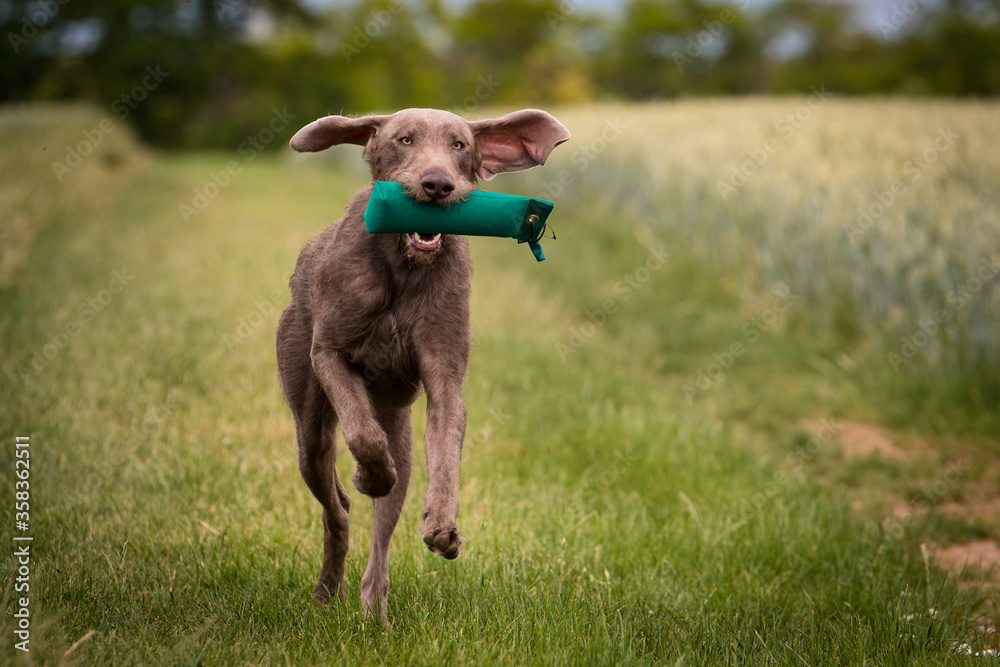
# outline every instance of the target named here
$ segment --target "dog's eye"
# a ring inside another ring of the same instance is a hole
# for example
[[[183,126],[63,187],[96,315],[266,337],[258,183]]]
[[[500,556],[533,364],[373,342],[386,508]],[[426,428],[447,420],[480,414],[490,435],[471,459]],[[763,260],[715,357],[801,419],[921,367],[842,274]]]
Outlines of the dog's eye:
[[[464,148],[465,147],[465,143],[461,141],[455,141],[452,145],[454,149],[460,150]]]
[[[412,144],[412,140],[411,138],[407,136],[402,136],[404,137],[400,137],[399,141],[404,145],[408,145]]]

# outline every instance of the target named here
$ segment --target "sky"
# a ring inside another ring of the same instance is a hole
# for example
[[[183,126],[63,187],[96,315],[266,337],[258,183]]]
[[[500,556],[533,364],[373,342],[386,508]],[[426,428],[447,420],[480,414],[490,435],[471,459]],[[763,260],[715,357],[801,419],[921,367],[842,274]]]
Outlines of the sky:
[[[863,27],[875,32],[878,21],[886,19],[891,15],[894,6],[900,5],[906,0],[848,0],[848,3],[856,7],[856,17]],[[561,0],[584,9],[604,12],[612,14],[618,12],[626,3],[621,0]],[[733,0],[734,5],[755,8],[764,8],[774,1],[772,0]],[[304,0],[304,4],[311,7],[321,7],[337,4],[339,0]],[[459,7],[467,2],[467,0],[445,0],[449,5]],[[925,0],[917,0],[918,4],[924,4]]]
[[[862,24],[870,29],[874,29],[879,20],[887,18],[891,13],[894,5],[902,3],[904,0],[848,0],[849,3],[857,7],[857,17]],[[567,0],[575,3],[582,7],[603,11],[614,12],[621,8],[625,3],[614,0]],[[745,6],[751,8],[762,8],[771,4],[773,0],[742,0],[738,3],[733,1],[733,5]]]

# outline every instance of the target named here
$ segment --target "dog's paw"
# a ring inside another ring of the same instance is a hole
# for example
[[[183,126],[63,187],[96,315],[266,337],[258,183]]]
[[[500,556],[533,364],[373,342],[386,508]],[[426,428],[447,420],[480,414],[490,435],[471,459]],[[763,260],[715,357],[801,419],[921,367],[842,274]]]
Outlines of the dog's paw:
[[[342,584],[328,583],[324,581],[320,581],[315,588],[313,594],[313,598],[314,602],[320,605],[328,605],[335,597],[342,599],[345,597]]]
[[[369,573],[367,570],[361,582],[361,599],[363,607],[367,616],[376,620],[383,625],[388,624],[388,609],[389,583],[387,574],[379,581],[369,577]]]
[[[353,480],[355,487],[362,493],[374,498],[387,496],[396,483],[397,476],[394,463],[389,453],[387,437],[380,427],[374,423],[367,429],[360,429],[348,439],[348,446],[355,459],[357,465]]]
[[[397,476],[395,467],[390,459],[380,461],[363,463],[358,460],[356,471],[353,477],[353,482],[356,488],[362,493],[373,498],[384,497],[390,493],[396,482]]]
[[[423,540],[431,551],[449,560],[456,558],[459,554],[461,549],[461,539],[457,527],[453,526],[447,529],[434,528],[424,533]]]

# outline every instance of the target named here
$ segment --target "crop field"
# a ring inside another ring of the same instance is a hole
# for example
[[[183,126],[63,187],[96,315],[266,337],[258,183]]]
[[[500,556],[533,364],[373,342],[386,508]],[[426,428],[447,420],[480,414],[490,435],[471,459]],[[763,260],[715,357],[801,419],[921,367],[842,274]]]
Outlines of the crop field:
[[[354,500],[345,600],[323,608],[310,602],[322,553],[320,510],[298,475],[293,420],[280,394],[274,359],[274,332],[298,252],[369,179],[356,146],[305,156],[280,151],[157,152],[137,144],[127,126],[88,106],[0,108],[0,284],[2,473],[5,577],[0,664],[357,664],[980,665],[995,662],[1000,604],[1000,179],[1000,107],[997,103],[836,98],[819,89],[811,96],[551,109],[575,135],[542,168],[496,177],[489,188],[555,200],[545,263],[509,239],[472,239],[474,348],[465,390],[469,419],[463,455],[460,526],[466,541],[460,559],[450,563],[428,553],[417,532],[423,491],[423,398],[414,408],[415,477],[390,553],[389,625],[366,618],[357,595],[371,533],[371,504],[349,484],[354,463],[341,444],[338,471]],[[281,142],[313,118],[294,118]]]

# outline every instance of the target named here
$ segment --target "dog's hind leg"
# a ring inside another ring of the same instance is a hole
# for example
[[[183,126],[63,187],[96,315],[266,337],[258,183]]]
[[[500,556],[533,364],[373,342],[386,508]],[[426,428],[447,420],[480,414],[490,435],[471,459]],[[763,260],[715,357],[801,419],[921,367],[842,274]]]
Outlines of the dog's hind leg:
[[[311,390],[313,400],[308,408],[296,414],[300,473],[307,486],[323,507],[324,549],[323,563],[319,581],[314,591],[314,599],[325,604],[333,594],[343,597],[343,584],[344,568],[349,538],[349,517],[350,499],[337,477],[335,466],[336,454],[335,436],[337,423],[336,416],[326,399],[318,382],[313,379]]]
[[[366,570],[361,583],[361,597],[366,611],[384,623],[387,619],[389,586],[388,555],[390,541],[406,497],[412,464],[412,428],[410,418],[410,407],[382,412],[377,417],[388,438],[390,452],[396,468],[397,480],[389,495],[374,499],[374,522],[371,549]]]
[[[314,591],[314,599],[325,604],[332,595],[344,596],[343,583],[345,563],[349,540],[349,517],[350,499],[337,476],[335,467],[336,453],[335,435],[337,423],[335,412],[327,404],[322,414],[318,437],[315,433],[307,435],[305,442],[300,438],[299,464],[301,476],[323,507],[324,549],[323,563],[319,581]]]
[[[320,579],[314,591],[314,598],[321,603],[327,603],[331,595],[343,596],[344,564],[348,547],[350,499],[337,477],[335,466],[337,417],[311,367],[308,338],[296,335],[295,318],[291,309],[283,315],[278,333],[278,366],[284,392],[295,418],[301,476],[323,508],[324,554]]]

